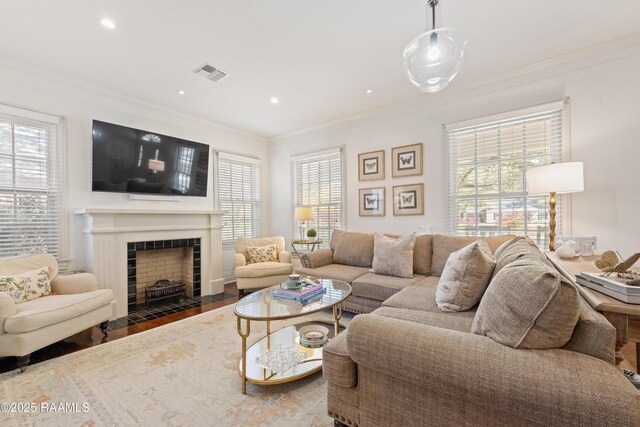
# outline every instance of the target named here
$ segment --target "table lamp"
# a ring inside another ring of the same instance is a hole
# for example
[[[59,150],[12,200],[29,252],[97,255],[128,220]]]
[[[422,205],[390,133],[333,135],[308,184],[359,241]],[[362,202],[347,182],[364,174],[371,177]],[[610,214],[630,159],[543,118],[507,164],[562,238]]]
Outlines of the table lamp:
[[[148,162],[148,168],[153,171],[153,172],[155,179],[155,183],[157,183],[158,182],[158,178],[157,173],[159,172],[163,172],[165,168],[165,162],[163,161],[153,159],[149,159]]]
[[[313,212],[311,206],[295,206],[294,219],[300,222],[300,229],[301,235],[300,240],[306,240],[305,230],[308,225],[308,221],[311,221],[313,218]]]
[[[584,191],[583,162],[566,162],[564,163],[553,163],[546,165],[529,168],[526,172],[527,186],[527,191],[529,196],[536,195],[550,194],[549,204],[550,206],[550,223],[549,221],[550,232],[549,251],[555,251],[554,238],[555,238],[556,194],[579,192]]]

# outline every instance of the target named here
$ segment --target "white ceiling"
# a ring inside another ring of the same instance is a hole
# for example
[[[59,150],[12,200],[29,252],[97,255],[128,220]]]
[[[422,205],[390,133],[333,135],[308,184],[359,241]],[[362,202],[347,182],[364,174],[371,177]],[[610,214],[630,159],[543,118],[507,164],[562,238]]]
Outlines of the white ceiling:
[[[406,43],[425,29],[424,0],[122,0],[66,0],[60,3],[48,0],[2,0],[0,18],[0,58],[50,71],[118,93],[264,136],[278,135],[417,96],[429,97],[407,82],[400,57]],[[449,87],[550,58],[637,32],[640,19],[640,0],[538,0],[441,0],[439,11],[442,26],[462,28],[468,35],[467,55],[460,74]],[[191,72],[205,61],[230,73],[229,77],[216,84]],[[98,24],[101,18],[109,16],[118,27],[111,32]],[[274,95],[281,101],[276,107],[268,101]],[[183,97],[176,94],[178,88],[187,91]]]

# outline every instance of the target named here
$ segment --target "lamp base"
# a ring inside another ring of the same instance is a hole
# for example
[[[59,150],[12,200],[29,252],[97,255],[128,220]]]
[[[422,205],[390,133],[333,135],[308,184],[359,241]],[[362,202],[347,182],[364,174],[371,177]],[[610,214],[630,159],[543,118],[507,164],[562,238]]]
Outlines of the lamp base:
[[[556,223],[555,216],[556,218],[556,192],[551,192],[549,201],[550,211],[550,217],[549,226],[550,230],[549,237],[549,251],[555,251],[555,245],[554,240],[556,235],[555,231]]]

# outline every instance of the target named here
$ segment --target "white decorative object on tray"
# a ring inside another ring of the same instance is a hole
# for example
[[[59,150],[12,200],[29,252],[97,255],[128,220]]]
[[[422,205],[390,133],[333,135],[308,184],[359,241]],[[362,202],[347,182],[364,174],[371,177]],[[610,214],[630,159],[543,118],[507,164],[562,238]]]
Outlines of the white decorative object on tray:
[[[329,331],[326,327],[316,324],[301,327],[299,331],[299,341],[301,346],[312,348],[318,348],[324,346],[328,341],[328,335]]]
[[[256,360],[257,363],[265,368],[277,373],[285,372],[294,366],[300,363],[305,359],[306,355],[302,353],[292,346],[286,346],[282,344],[276,348],[258,356]]]

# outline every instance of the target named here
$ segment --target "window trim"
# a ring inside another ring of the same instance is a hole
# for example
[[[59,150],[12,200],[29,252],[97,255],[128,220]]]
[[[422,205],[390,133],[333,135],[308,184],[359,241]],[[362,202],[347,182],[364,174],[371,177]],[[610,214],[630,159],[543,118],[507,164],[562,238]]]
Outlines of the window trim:
[[[69,250],[69,216],[67,213],[67,191],[68,187],[67,183],[66,164],[67,147],[66,140],[66,117],[53,115],[6,105],[0,103],[0,114],[31,121],[38,121],[50,124],[56,127],[55,137],[58,187],[58,253],[57,260],[61,270],[65,270],[68,266],[71,260]]]
[[[291,241],[296,240],[299,228],[297,222],[293,219],[295,207],[297,206],[297,175],[295,166],[297,162],[304,160],[337,154],[340,156],[340,170],[341,174],[340,181],[341,186],[340,205],[340,226],[335,228],[330,227],[331,235],[335,229],[347,229],[346,201],[347,187],[345,163],[345,150],[344,144],[326,149],[302,153],[290,157],[291,173],[292,198],[291,215],[292,220],[291,223]],[[321,247],[329,247],[330,242],[323,242]],[[312,226],[309,228],[318,228]]]
[[[257,175],[258,186],[257,191],[257,198],[256,202],[258,207],[258,214],[257,223],[254,227],[258,230],[258,234],[260,234],[262,230],[263,215],[262,196],[262,160],[254,157],[227,152],[213,150],[215,161],[215,175],[217,178],[216,190],[217,194],[215,198],[216,208],[218,210],[223,210],[222,207],[220,186],[221,182],[220,175],[220,160],[228,160],[232,162],[243,163],[247,165],[257,166],[258,170]],[[231,250],[235,248],[236,239],[230,240],[223,240],[223,235],[221,229],[221,239],[223,250]],[[261,237],[259,236],[246,236],[249,237]]]
[[[452,167],[451,160],[451,148],[449,144],[448,133],[454,131],[458,131],[482,125],[490,126],[502,121],[551,111],[559,110],[562,123],[560,135],[561,139],[559,157],[554,161],[561,162],[571,161],[570,112],[570,98],[566,97],[561,100],[523,108],[451,123],[442,125],[442,139],[444,143],[445,159],[445,173],[446,179],[445,202],[444,206],[447,232],[456,235],[454,215],[456,210],[452,209],[452,187],[455,171]],[[558,217],[561,230],[556,230],[557,234],[568,235],[572,233],[572,194],[558,194],[558,206],[561,207]]]

